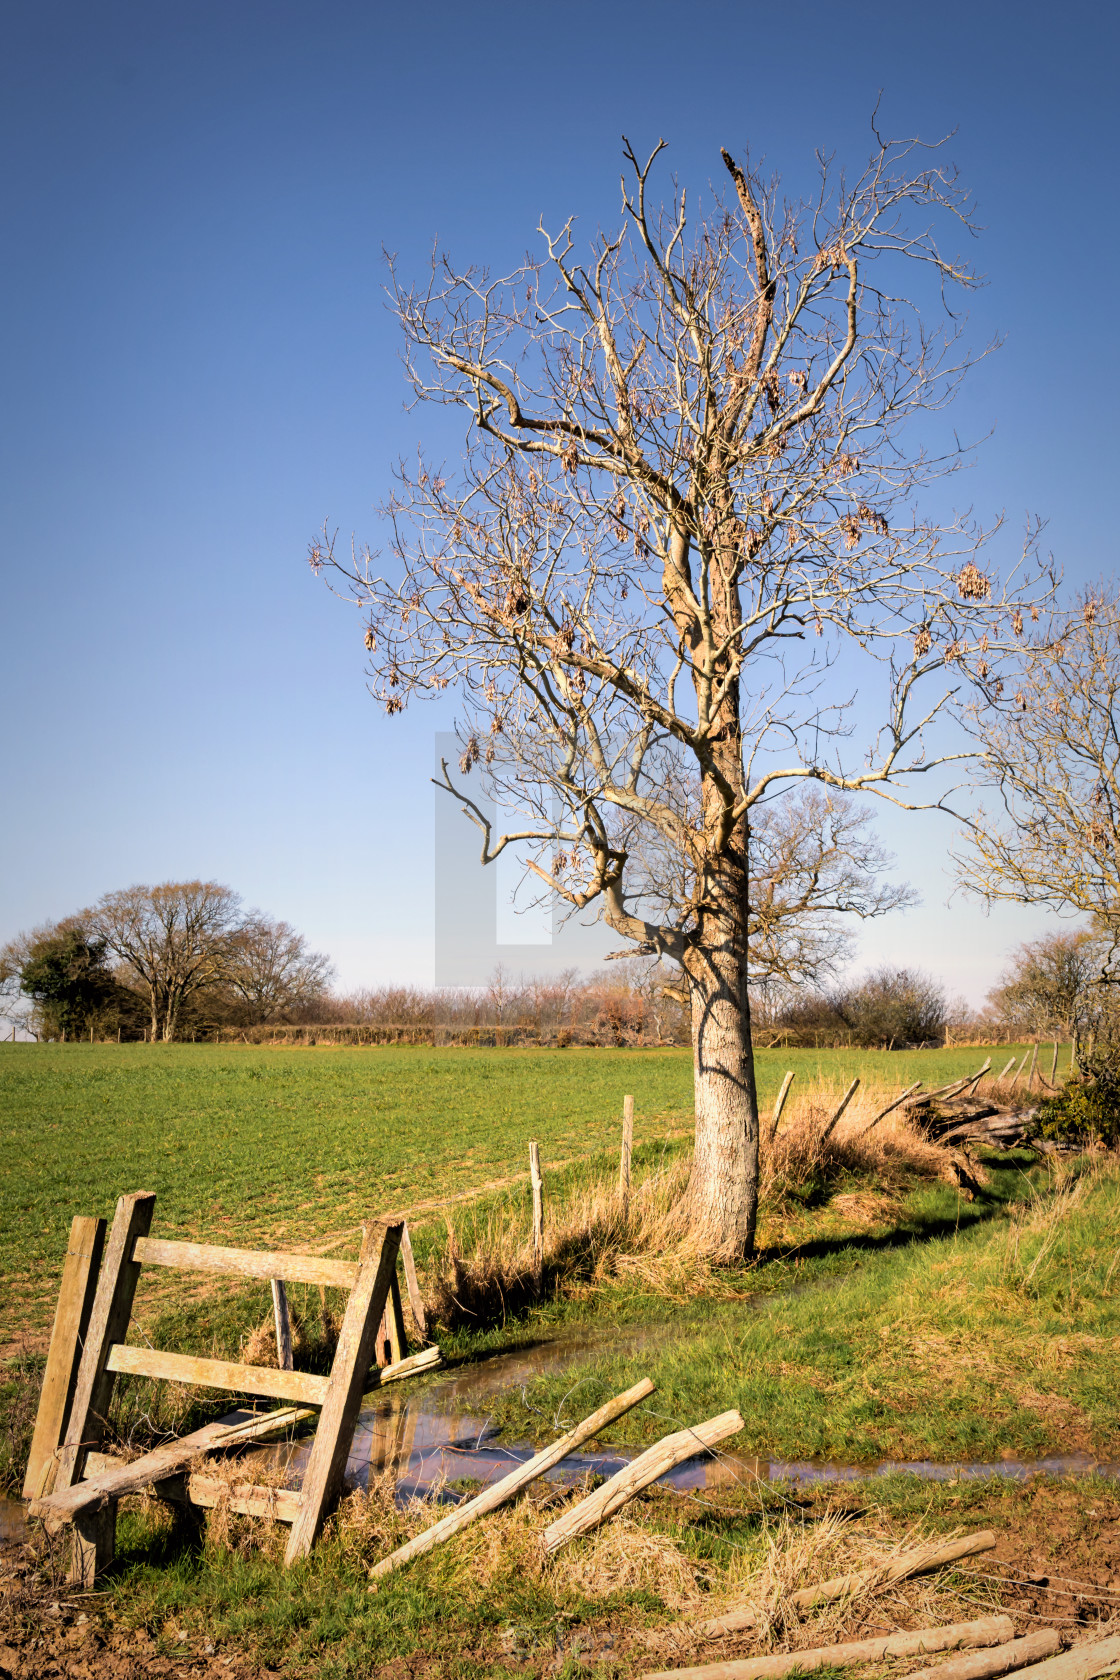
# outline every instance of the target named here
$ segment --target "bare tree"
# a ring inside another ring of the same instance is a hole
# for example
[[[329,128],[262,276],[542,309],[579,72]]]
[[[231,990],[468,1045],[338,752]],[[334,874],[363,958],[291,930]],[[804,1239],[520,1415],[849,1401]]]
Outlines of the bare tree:
[[[139,885],[104,895],[82,918],[91,931],[118,957],[125,971],[146,993],[150,1008],[151,1038],[173,1041],[181,1005],[198,990],[227,978],[239,918],[240,898],[234,891],[213,881],[189,881],[147,886]]]
[[[1099,980],[1105,955],[1100,938],[1085,928],[1049,934],[1020,946],[987,1001],[1001,1021],[1021,1032],[1067,1036],[1076,1043],[1086,1031],[1098,1029],[1106,1009]]]
[[[445,764],[442,782],[483,831],[483,863],[522,843],[541,885],[577,911],[600,899],[605,920],[638,950],[679,963],[689,988],[695,1055],[696,1138],[687,1212],[696,1236],[714,1256],[739,1256],[753,1246],[758,1188],[758,1126],[747,992],[749,829],[760,806],[790,779],[882,792],[938,762],[922,732],[972,674],[992,670],[1012,608],[976,562],[977,533],[962,520],[940,528],[912,511],[917,490],[961,460],[903,448],[904,422],[948,399],[967,363],[952,326],[926,327],[947,291],[973,283],[968,269],[942,252],[932,228],[939,218],[968,231],[967,204],[935,152],[877,141],[868,166],[851,182],[823,166],[817,195],[797,205],[725,152],[729,199],[715,195],[690,231],[682,190],[660,211],[648,195],[657,149],[644,163],[627,144],[621,232],[600,237],[581,262],[571,222],[545,240],[547,255],[500,279],[439,257],[419,290],[393,281],[415,399],[459,408],[469,421],[465,462],[453,472],[425,460],[403,468],[388,514],[398,575],[385,577],[369,549],[339,556],[326,529],[309,555],[363,611],[375,693],[392,715],[412,696],[456,687],[465,699],[460,776],[480,762],[500,803],[525,819],[502,835]],[[658,904],[641,859],[668,850],[680,861],[680,892]]]
[[[242,1004],[247,1023],[255,1025],[278,1019],[281,1015],[308,1007],[322,996],[334,972],[328,956],[309,950],[306,939],[287,924],[254,912],[232,933],[223,979]]]
[[[1102,978],[1120,978],[1120,594],[1105,585],[1084,592],[1071,612],[1035,618],[1039,627],[1029,629],[1020,613],[1014,627],[1024,640],[1017,680],[988,696],[972,716],[981,751],[978,781],[995,796],[993,810],[980,809],[971,820],[957,861],[965,887],[988,902],[1000,900],[1046,905],[1058,911],[1088,913],[1101,935]]]

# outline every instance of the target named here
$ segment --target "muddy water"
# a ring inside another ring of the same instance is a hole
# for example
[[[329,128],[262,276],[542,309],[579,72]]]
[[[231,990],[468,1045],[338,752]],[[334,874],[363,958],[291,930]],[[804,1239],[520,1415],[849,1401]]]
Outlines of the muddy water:
[[[367,1485],[370,1478],[390,1471],[396,1478],[398,1498],[425,1497],[449,1500],[458,1498],[457,1481],[491,1484],[534,1455],[528,1443],[497,1443],[487,1403],[541,1375],[564,1369],[602,1346],[616,1353],[657,1338],[658,1330],[645,1328],[627,1338],[612,1330],[595,1337],[564,1337],[472,1363],[419,1389],[404,1384],[367,1399],[359,1418],[345,1476],[350,1487]],[[1120,1480],[1120,1463],[1101,1462],[1082,1452],[1036,1459],[1007,1458],[993,1463],[952,1463],[884,1461],[863,1464],[757,1458],[720,1451],[690,1459],[662,1479],[662,1485],[694,1490],[760,1482],[783,1483],[795,1488],[906,1472],[929,1480],[978,1479],[995,1476],[1021,1479],[1036,1473],[1073,1477],[1093,1472]],[[573,1454],[545,1478],[564,1485],[589,1474],[611,1476],[636,1454],[621,1448],[612,1453]],[[259,1450],[260,1456],[283,1468],[288,1486],[298,1487],[309,1450],[308,1440],[285,1447]],[[561,1429],[600,1403],[604,1395],[596,1383],[573,1391],[565,1404],[563,1417],[547,1422]],[[681,1427],[682,1420],[658,1417],[664,1432]],[[656,1394],[643,1409],[659,1412]]]

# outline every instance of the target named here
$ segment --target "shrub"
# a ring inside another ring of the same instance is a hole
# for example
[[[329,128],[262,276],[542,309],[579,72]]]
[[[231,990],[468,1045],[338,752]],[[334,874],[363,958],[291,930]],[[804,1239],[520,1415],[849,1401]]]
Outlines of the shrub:
[[[1082,1057],[1081,1073],[1068,1081],[1062,1091],[1055,1096],[1044,1099],[1037,1109],[1031,1130],[1033,1135],[1045,1140],[1070,1145],[1083,1145],[1095,1139],[1111,1148],[1120,1147],[1120,1046],[1111,1046]]]

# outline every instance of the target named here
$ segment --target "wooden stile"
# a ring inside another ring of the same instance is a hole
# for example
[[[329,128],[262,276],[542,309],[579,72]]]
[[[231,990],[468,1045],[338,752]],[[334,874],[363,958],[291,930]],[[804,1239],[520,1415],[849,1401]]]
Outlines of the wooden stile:
[[[59,1452],[55,1488],[64,1489],[81,1480],[86,1450],[101,1445],[115,1379],[108,1362],[112,1345],[125,1341],[141,1267],[132,1255],[137,1238],[146,1236],[154,1212],[155,1194],[142,1191],[120,1197],[108,1237],[90,1317],[64,1442]]]
[[[65,1436],[83,1346],[95,1296],[106,1230],[106,1220],[78,1215],[72,1220],[59,1296],[23,1489],[25,1499],[51,1492],[57,1466],[56,1454]]]
[[[310,1552],[331,1503],[339,1491],[366,1377],[371,1364],[377,1330],[389,1293],[401,1239],[401,1223],[384,1226],[379,1255],[360,1262],[341,1328],[327,1396],[304,1475],[300,1508],[289,1539],[284,1561],[289,1565]]]

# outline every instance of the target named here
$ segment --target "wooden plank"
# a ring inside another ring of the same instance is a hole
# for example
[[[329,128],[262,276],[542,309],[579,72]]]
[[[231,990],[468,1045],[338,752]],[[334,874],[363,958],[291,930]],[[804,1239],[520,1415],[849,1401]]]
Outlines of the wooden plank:
[[[401,1255],[403,1262],[407,1292],[413,1317],[418,1331],[422,1339],[428,1340],[428,1332],[426,1311],[416,1269],[415,1260],[407,1220],[402,1223]]]
[[[72,1220],[53,1328],[23,1488],[24,1499],[51,1492],[57,1466],[56,1454],[65,1437],[70,1408],[77,1381],[78,1368],[96,1290],[106,1230],[106,1220],[79,1215]]]
[[[810,1672],[814,1669],[862,1665],[892,1657],[1008,1644],[1014,1637],[1014,1625],[1007,1615],[995,1615],[970,1622],[809,1649],[645,1674],[644,1680],[776,1680],[795,1671]]]
[[[244,1482],[232,1482],[198,1472],[178,1479],[178,1484],[156,1489],[159,1496],[175,1503],[184,1502],[196,1507],[210,1509],[221,1506],[236,1514],[293,1524],[298,1514],[301,1497],[299,1491]]]
[[[363,1390],[369,1392],[375,1389],[439,1367],[442,1362],[441,1352],[438,1345],[432,1345],[416,1354],[409,1356],[398,1363],[374,1368],[368,1373]]]
[[[1061,1640],[1056,1628],[1045,1628],[992,1649],[974,1651],[936,1666],[920,1670],[908,1676],[907,1680],[967,1680],[989,1680],[1039,1662],[1060,1652]]]
[[[45,1518],[50,1531],[73,1520],[78,1512],[91,1507],[99,1508],[128,1494],[141,1491],[146,1487],[185,1468],[195,1457],[219,1443],[226,1426],[213,1422],[176,1441],[170,1442],[134,1461],[118,1463],[90,1478],[31,1502],[29,1508],[31,1514]]]
[[[457,1507],[447,1516],[374,1565],[370,1572],[372,1579],[403,1565],[448,1539],[466,1525],[506,1502],[656,1390],[650,1379],[644,1379],[627,1391],[605,1404],[558,1440],[495,1484]]]
[[[349,1289],[353,1287],[357,1272],[357,1263],[321,1257],[262,1251],[250,1251],[233,1248],[144,1237],[135,1246],[135,1258],[143,1263],[259,1279],[325,1285]]]
[[[108,1368],[114,1372],[228,1390],[305,1405],[324,1405],[331,1379],[306,1373],[177,1354],[117,1343],[109,1351]]]
[[[54,1488],[65,1489],[81,1481],[86,1449],[101,1446],[115,1378],[107,1363],[112,1344],[125,1341],[141,1267],[133,1257],[136,1239],[147,1234],[154,1211],[155,1194],[142,1191],[123,1196],[118,1200],[107,1242],[82,1354],[64,1442],[59,1452]]]
[[[391,1357],[387,1364],[399,1364],[407,1355],[407,1341],[398,1276],[395,1268],[390,1281],[389,1296],[384,1315],[388,1331]]]
[[[324,1519],[339,1490],[368,1371],[373,1361],[374,1341],[395,1272],[402,1227],[397,1223],[385,1225],[377,1259],[371,1254],[359,1264],[358,1276],[348,1302],[338,1340],[328,1391],[304,1475],[301,1508],[289,1538],[284,1561],[289,1565],[310,1552]]]
[[[278,1368],[290,1371],[294,1369],[290,1314],[285,1283],[280,1279],[274,1277],[270,1280],[272,1293]]]
[[[585,1499],[567,1511],[545,1530],[543,1540],[546,1555],[609,1518],[647,1486],[687,1459],[740,1431],[744,1426],[740,1413],[731,1410],[691,1428],[667,1436],[630,1463]]]

